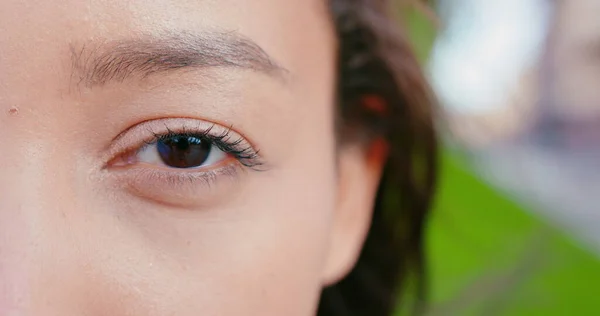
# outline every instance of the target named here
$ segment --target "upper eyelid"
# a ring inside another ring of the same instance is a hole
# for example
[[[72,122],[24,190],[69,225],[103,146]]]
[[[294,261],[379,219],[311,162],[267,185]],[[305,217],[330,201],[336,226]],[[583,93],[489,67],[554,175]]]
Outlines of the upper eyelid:
[[[214,125],[212,125],[206,129],[202,130],[190,130],[184,126],[182,126],[181,130],[173,130],[166,126],[164,128],[168,131],[161,133],[157,133],[152,131],[148,131],[154,135],[153,140],[149,143],[154,143],[160,139],[171,135],[178,134],[176,135],[197,136],[211,138],[219,138],[221,135],[215,135],[211,134],[212,128],[213,130]],[[226,129],[223,133],[223,137],[228,135],[231,129]]]
[[[259,151],[255,145],[246,137],[237,132],[232,126],[226,127],[220,124],[199,119],[183,118],[163,118],[144,121],[133,126],[122,132],[113,139],[106,151],[108,154],[108,159],[104,159],[106,162],[118,155],[131,151],[140,147],[155,139],[157,135],[169,133],[205,133],[210,137],[216,137],[227,134],[226,138],[231,139],[238,140],[255,151]]]

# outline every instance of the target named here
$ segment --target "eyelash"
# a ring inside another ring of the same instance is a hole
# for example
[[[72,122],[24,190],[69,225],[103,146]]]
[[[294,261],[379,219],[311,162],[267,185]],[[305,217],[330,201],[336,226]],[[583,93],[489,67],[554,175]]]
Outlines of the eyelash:
[[[175,207],[194,207],[215,201],[232,192],[241,182],[242,173],[249,170],[262,172],[270,170],[270,164],[264,160],[256,146],[232,127],[197,119],[185,118],[163,118],[141,122],[129,128],[114,138],[106,150],[104,168],[110,177],[114,179],[115,185],[140,198]],[[175,168],[161,165],[155,166],[145,162],[140,156],[145,150],[154,150],[158,142],[165,142],[174,136],[200,138],[210,143],[211,147],[222,152],[226,156],[217,162],[194,168]],[[201,188],[211,188],[204,194],[199,194]]]
[[[145,146],[153,145],[160,141],[163,141],[176,136],[196,137],[207,140],[213,145],[227,154],[231,155],[244,166],[254,170],[259,170],[263,163],[258,150],[254,149],[251,145],[247,144],[245,140],[240,136],[233,140],[231,134],[231,127],[226,129],[221,133],[216,135],[211,133],[215,126],[214,124],[203,130],[200,127],[190,131],[184,126],[181,132],[173,131],[169,127],[165,126],[167,133],[157,133],[150,130],[149,132],[154,136],[151,140],[143,142],[147,145]],[[144,149],[141,146],[139,150]]]

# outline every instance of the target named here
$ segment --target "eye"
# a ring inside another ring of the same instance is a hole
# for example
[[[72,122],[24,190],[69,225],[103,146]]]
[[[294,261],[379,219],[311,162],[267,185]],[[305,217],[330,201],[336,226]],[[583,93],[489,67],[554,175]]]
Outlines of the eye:
[[[198,120],[181,118],[169,118],[143,122],[128,129],[114,140],[113,144],[109,149],[111,158],[107,162],[107,168],[116,171],[134,170],[143,171],[142,169],[156,171],[160,169],[174,177],[182,176],[188,179],[192,174],[200,176],[207,172],[226,171],[227,167],[245,167],[255,170],[265,170],[264,161],[255,148],[244,136],[230,128],[215,124]],[[162,168],[148,168],[150,164]]]
[[[204,206],[224,198],[224,194],[232,193],[236,185],[241,185],[246,176],[251,176],[245,170],[266,171],[265,161],[257,148],[247,137],[232,128],[206,121],[187,118],[165,118],[141,122],[127,129],[115,138],[108,149],[106,167],[107,175],[114,178],[116,186],[133,195],[153,202],[180,207],[191,207]],[[207,186],[210,190],[202,191]]]
[[[182,135],[175,135],[161,136],[153,142],[146,145],[138,150],[136,160],[142,163],[155,164],[173,168],[188,169],[197,168],[214,165],[228,158],[228,154],[216,146],[213,141],[201,135]]]

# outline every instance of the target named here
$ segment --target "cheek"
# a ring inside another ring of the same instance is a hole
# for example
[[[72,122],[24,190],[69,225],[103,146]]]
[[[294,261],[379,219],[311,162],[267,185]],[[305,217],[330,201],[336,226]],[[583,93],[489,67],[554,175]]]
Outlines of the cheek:
[[[230,315],[311,315],[319,298],[326,253],[328,249],[331,220],[335,202],[335,179],[333,171],[332,157],[311,155],[297,158],[303,167],[294,167],[261,176],[248,182],[249,186],[221,208],[211,209],[202,214],[154,212],[148,208],[141,210],[146,214],[131,214],[125,205],[103,202],[93,203],[111,209],[91,208],[86,216],[68,218],[60,227],[73,227],[60,235],[65,239],[55,240],[51,244],[63,246],[48,257],[57,259],[44,265],[54,273],[43,273],[48,276],[57,275],[62,279],[46,279],[51,283],[61,282],[63,295],[70,288],[79,290],[70,294],[71,301],[65,305],[73,309],[73,304],[81,304],[81,308],[99,314],[164,315],[197,315],[196,310],[207,316]],[[116,206],[122,215],[114,216]],[[64,302],[64,298],[55,298]]]
[[[95,258],[92,265],[98,268],[91,274],[103,282],[106,300],[119,303],[124,308],[142,309],[145,315],[185,314],[194,310],[203,310],[202,315],[312,315],[320,294],[323,271],[330,241],[331,224],[336,202],[336,177],[335,144],[330,107],[321,100],[312,110],[305,108],[297,112],[294,132],[274,140],[288,152],[285,159],[264,172],[249,171],[243,184],[225,198],[229,201],[204,210],[173,210],[150,204],[136,204],[129,200],[106,200],[106,194],[97,195],[95,205],[103,205],[107,210],[99,211],[93,227],[88,227],[83,230],[103,237],[102,242],[82,248],[96,250],[85,256]]]
[[[30,105],[28,111],[37,115],[34,119],[16,121],[14,134],[8,134],[7,124],[0,124],[6,143],[16,146],[22,142],[15,135],[25,135],[23,143],[36,148],[33,152],[10,150],[0,158],[0,166],[9,170],[0,176],[0,251],[0,315],[9,302],[23,302],[41,307],[30,314],[44,315],[193,315],[216,316],[226,315],[303,316],[312,314],[321,289],[321,275],[329,245],[330,226],[336,198],[335,161],[332,112],[333,54],[323,31],[327,25],[286,10],[286,22],[295,16],[299,31],[316,39],[312,46],[293,37],[243,29],[276,55],[290,56],[283,60],[297,75],[294,94],[285,115],[273,114],[263,107],[255,109],[252,115],[240,115],[245,121],[269,113],[268,118],[250,128],[271,148],[281,148],[276,164],[269,172],[249,174],[240,189],[214,208],[195,210],[174,210],[114,194],[103,179],[89,177],[90,169],[83,146],[65,145],[64,136],[88,131],[91,140],[96,136],[85,123],[82,107],[70,106],[68,119],[56,114],[54,105],[63,105],[57,87],[46,83],[56,81],[55,71],[48,69],[45,74],[32,79],[21,74],[38,73],[40,65],[56,65],[64,46],[53,46],[57,53],[44,48],[45,54],[25,54],[33,68],[6,68],[11,60],[19,60],[23,51],[15,51],[13,55],[0,57],[0,77],[20,79],[3,94],[27,96],[15,102],[0,95],[1,103]],[[269,42],[268,38],[281,38],[279,45]],[[36,86],[36,94],[27,93],[30,86]],[[286,28],[279,31],[283,34],[296,34]],[[45,131],[38,141],[34,131]],[[263,24],[271,19],[253,18]],[[8,286],[15,294],[3,294]],[[64,32],[56,31],[56,38],[62,38]],[[119,30],[128,30],[125,26],[115,24]],[[258,25],[258,30],[275,29]],[[265,8],[274,4],[262,1]],[[239,15],[250,16],[244,9]]]
[[[196,305],[204,311],[203,315],[309,315],[316,304],[320,291],[325,258],[328,249],[331,221],[335,200],[335,179],[331,157],[311,155],[307,157],[299,157],[300,166],[264,175],[250,182],[248,187],[223,208],[208,210],[213,214],[203,218],[186,219],[169,217],[158,222],[154,219],[145,219],[124,230],[141,232],[133,236],[118,238],[129,243],[127,247],[121,245],[122,258],[137,258],[110,269],[107,274],[118,275],[125,288],[136,288],[146,295],[137,303],[128,305],[145,305],[149,302],[168,302],[157,315],[170,310],[179,310],[179,315]],[[115,253],[114,247],[107,255]]]
[[[266,176],[262,184],[246,193],[250,196],[240,199],[239,211],[253,213],[244,224],[240,224],[241,228],[233,231],[230,258],[244,258],[237,262],[237,269],[244,272],[231,278],[229,288],[245,290],[239,293],[239,297],[250,302],[262,301],[270,303],[254,306],[256,310],[262,309],[264,315],[309,315],[310,309],[315,305],[321,290],[322,275],[329,243],[332,216],[334,208],[335,189],[332,159],[318,159],[315,155],[308,157],[298,157],[301,167],[290,168],[272,176]],[[244,240],[244,244],[234,244],[240,240]]]
[[[71,315],[73,310],[88,311],[93,315],[197,315],[197,311],[206,316],[231,315],[310,315],[318,299],[325,256],[328,250],[331,221],[336,199],[335,148],[332,126],[333,120],[326,102],[320,101],[312,110],[304,109],[297,116],[293,135],[286,134],[276,141],[288,152],[285,159],[266,172],[249,172],[239,190],[227,197],[228,201],[210,209],[184,210],[171,209],[150,203],[143,204],[130,197],[108,193],[101,179],[73,176],[73,157],[59,155],[73,150],[55,151],[43,150],[54,154],[46,156],[35,155],[45,164],[21,163],[17,171],[5,173],[0,184],[4,198],[0,200],[0,223],[7,223],[0,232],[0,237],[11,236],[12,242],[1,243],[0,249],[15,253],[0,263],[0,277],[9,276],[8,282],[17,295],[24,295],[29,302],[52,301],[52,308]],[[19,298],[0,295],[2,299],[15,301]],[[10,200],[23,203],[10,204]],[[38,205],[34,201],[47,201]],[[49,287],[59,289],[48,292]]]

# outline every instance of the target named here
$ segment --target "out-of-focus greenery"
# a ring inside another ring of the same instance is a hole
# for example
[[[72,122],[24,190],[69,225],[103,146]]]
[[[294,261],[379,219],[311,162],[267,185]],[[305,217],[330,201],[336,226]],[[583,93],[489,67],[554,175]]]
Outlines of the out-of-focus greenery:
[[[597,257],[580,246],[577,242],[539,218],[535,216],[476,178],[469,169],[467,164],[457,157],[447,154],[443,159],[443,168],[437,204],[430,221],[427,247],[430,261],[431,301],[434,315],[592,315],[600,310],[600,300],[594,298],[600,286],[600,263]]]
[[[434,43],[437,30],[430,19],[424,14],[410,5],[400,5],[397,9],[400,17],[406,26],[407,32],[415,52],[422,62],[424,62],[429,54]]]
[[[477,178],[470,169],[467,161],[448,150],[443,155],[441,163],[442,170],[439,195],[429,223],[427,241],[427,250],[429,262],[429,315],[591,315],[600,314],[600,301],[594,297],[600,288],[600,261],[597,256],[586,250],[576,241]],[[420,59],[424,62],[432,45],[436,31],[428,19],[414,10],[402,13],[411,40]]]

